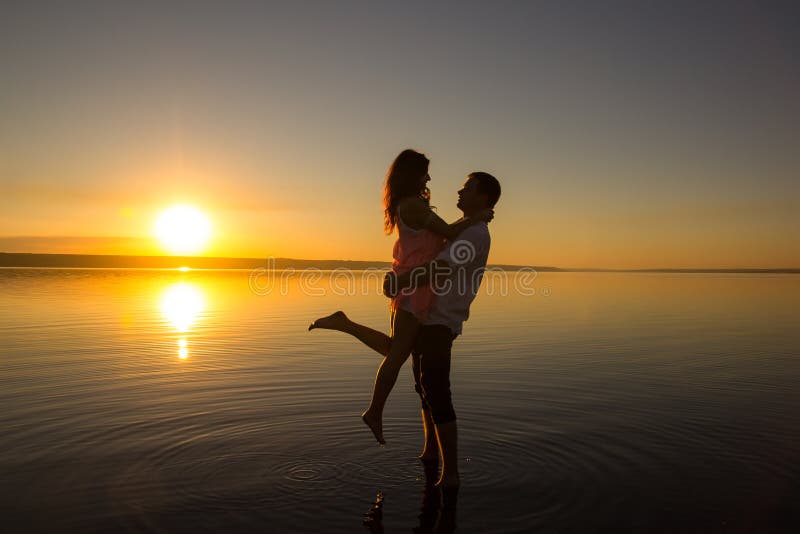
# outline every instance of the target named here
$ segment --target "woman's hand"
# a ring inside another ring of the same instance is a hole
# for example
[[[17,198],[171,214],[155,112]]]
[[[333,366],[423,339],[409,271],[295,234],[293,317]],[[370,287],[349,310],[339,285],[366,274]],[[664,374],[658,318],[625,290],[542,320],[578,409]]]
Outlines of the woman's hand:
[[[481,210],[472,217],[475,219],[480,220],[488,223],[492,221],[494,217],[494,210],[491,208],[486,208]]]

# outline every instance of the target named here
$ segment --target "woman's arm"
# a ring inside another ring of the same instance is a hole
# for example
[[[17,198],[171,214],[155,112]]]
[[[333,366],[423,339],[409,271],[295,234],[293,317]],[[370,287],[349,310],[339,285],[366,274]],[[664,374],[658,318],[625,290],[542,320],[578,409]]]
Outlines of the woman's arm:
[[[492,214],[491,209],[474,219],[460,219],[453,223],[449,224],[437,215],[425,202],[420,199],[411,198],[401,202],[398,208],[398,212],[405,223],[415,229],[420,229],[424,228],[444,237],[450,241],[455,240],[460,233],[469,227],[479,222],[491,220]]]

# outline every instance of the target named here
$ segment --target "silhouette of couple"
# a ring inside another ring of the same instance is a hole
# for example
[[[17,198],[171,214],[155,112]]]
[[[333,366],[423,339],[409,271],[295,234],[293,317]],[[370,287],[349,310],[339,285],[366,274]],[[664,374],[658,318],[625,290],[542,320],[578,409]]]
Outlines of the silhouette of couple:
[[[487,261],[490,247],[488,224],[493,218],[493,209],[500,196],[500,185],[496,178],[484,172],[471,172],[458,194],[458,206],[464,216],[449,225],[431,209],[427,183],[430,179],[428,157],[409,148],[399,154],[388,169],[384,189],[384,228],[387,235],[397,230],[398,237],[393,250],[393,266],[384,279],[383,293],[390,298],[391,324],[390,336],[352,321],[341,310],[317,320],[308,327],[336,330],[350,334],[383,356],[374,384],[371,403],[361,416],[380,444],[384,444],[382,416],[385,403],[397,379],[400,368],[411,354],[415,388],[421,398],[424,445],[419,457],[428,468],[437,467],[440,457],[442,462],[441,474],[436,484],[439,488],[457,488],[460,482],[457,460],[457,423],[451,397],[449,376],[453,341],[462,331],[462,323],[468,319],[470,305],[476,296]]]

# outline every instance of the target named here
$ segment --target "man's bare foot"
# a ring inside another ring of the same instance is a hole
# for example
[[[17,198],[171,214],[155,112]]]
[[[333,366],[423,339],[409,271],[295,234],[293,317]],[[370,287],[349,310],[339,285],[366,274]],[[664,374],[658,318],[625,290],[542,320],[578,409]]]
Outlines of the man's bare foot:
[[[439,477],[439,461],[438,456],[432,456],[429,458],[425,455],[421,455],[417,457],[421,462],[424,471],[426,488],[427,486],[434,487],[436,482]]]
[[[457,476],[444,476],[436,483],[436,487],[443,489],[449,489],[458,488],[460,485],[460,478]]]
[[[429,463],[438,462],[439,458],[438,451],[432,451],[426,448],[418,457],[419,460],[425,463]]]
[[[342,330],[349,320],[343,311],[337,311],[330,315],[318,319],[308,326],[309,331],[316,328],[338,330]]]
[[[377,441],[382,445],[386,443],[382,433],[382,419],[379,417],[375,417],[366,411],[361,415],[363,421],[370,429],[373,433]]]

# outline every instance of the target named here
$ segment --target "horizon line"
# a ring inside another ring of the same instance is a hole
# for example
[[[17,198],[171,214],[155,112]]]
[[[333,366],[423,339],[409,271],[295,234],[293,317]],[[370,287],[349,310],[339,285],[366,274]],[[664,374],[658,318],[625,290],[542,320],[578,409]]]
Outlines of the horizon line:
[[[266,262],[270,259],[283,262],[322,263],[337,264],[389,266],[392,262],[383,260],[321,259],[305,259],[269,256],[261,258],[245,257],[205,256],[147,255],[115,254],[46,253],[32,252],[10,252],[0,251],[0,267],[67,267],[65,260],[89,259],[112,260],[134,259],[149,262],[164,262],[174,266],[157,268],[179,268],[184,267],[201,269],[210,267],[195,267],[174,264],[188,262],[206,264],[228,261],[239,262]],[[695,273],[775,273],[800,274],[800,268],[796,267],[766,268],[760,267],[725,267],[703,268],[682,267],[678,268],[610,268],[542,266],[511,264],[490,264],[486,267],[506,269],[532,269],[544,272],[674,272]],[[30,265],[25,265],[11,259],[37,259]],[[61,259],[50,265],[45,264],[46,259]],[[98,268],[113,267],[110,265],[103,265]],[[257,267],[255,266],[239,267],[244,269]],[[88,266],[82,265],[72,265],[78,268]]]

